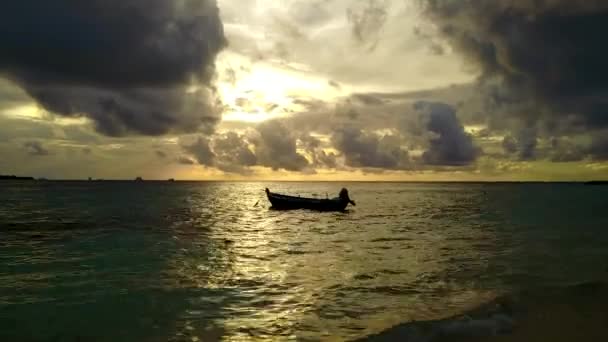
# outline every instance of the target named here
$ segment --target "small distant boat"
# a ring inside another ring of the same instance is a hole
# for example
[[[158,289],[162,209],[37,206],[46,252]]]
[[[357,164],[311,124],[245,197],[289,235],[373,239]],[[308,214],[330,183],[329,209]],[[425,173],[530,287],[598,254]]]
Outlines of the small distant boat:
[[[267,187],[266,190],[266,194],[271,204],[273,209],[282,210],[307,209],[318,211],[344,211],[349,204],[356,205],[355,202],[350,199],[347,189],[343,188],[340,192],[338,197],[330,199],[323,199],[289,196],[271,192]]]

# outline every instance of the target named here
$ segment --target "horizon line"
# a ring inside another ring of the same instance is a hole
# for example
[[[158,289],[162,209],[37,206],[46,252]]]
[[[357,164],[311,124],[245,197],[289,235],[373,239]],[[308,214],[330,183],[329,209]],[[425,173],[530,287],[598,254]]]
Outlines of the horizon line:
[[[209,183],[214,182],[218,183],[223,182],[261,183],[265,182],[282,183],[415,183],[421,184],[428,183],[524,183],[608,183],[608,180],[595,179],[593,180],[283,180],[274,180],[270,179],[266,180],[227,179],[226,180],[216,179],[143,179],[139,180],[133,179],[63,179],[54,179],[27,177],[19,177],[15,179],[0,179],[0,181],[23,181],[46,182],[90,182],[94,183],[105,182],[131,182],[136,183],[147,182],[184,183],[207,182]]]

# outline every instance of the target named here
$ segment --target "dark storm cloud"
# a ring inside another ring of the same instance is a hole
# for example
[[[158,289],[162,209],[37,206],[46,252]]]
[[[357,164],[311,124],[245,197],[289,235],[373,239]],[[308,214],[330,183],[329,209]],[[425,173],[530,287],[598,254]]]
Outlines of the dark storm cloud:
[[[47,110],[63,115],[75,116],[85,115],[93,119],[99,132],[113,136],[120,136],[132,133],[157,135],[173,131],[191,131],[200,128],[210,132],[219,119],[213,92],[208,86],[213,76],[215,56],[226,44],[217,6],[214,0],[113,0],[63,1],[9,0],[0,5],[0,74],[14,81]]]
[[[524,129],[519,131],[516,137],[509,135],[504,138],[502,144],[504,151],[508,154],[512,154],[516,155],[518,160],[532,160],[536,158],[536,149],[538,142],[535,129]]]
[[[530,160],[534,159],[535,155],[535,151],[538,143],[537,133],[537,129],[534,127],[528,127],[520,130],[518,134],[517,139],[519,147],[519,158],[522,160]]]
[[[467,112],[460,109],[457,115],[455,107],[443,102],[428,102],[416,100],[422,98],[443,98],[454,103],[462,96],[453,95],[455,89],[447,88],[439,92],[391,93],[368,93],[354,94],[331,105],[320,102],[297,100],[307,109],[297,115],[284,120],[289,126],[301,132],[312,132],[331,136],[331,144],[325,148],[332,147],[339,151],[348,167],[399,169],[434,169],[445,166],[465,166],[474,163],[482,151],[474,144],[472,136],[466,133],[460,121],[459,116],[471,117]],[[314,147],[306,147],[307,154],[312,156],[314,166],[323,167],[315,158]],[[427,151],[421,159],[415,154],[409,155],[408,150]],[[458,88],[456,94],[471,93],[471,90]],[[305,143],[306,138],[300,137],[301,142]]]
[[[505,153],[511,155],[516,155],[518,160],[532,160],[536,159],[537,155],[536,151],[538,143],[538,129],[533,125],[514,129],[515,134],[506,136],[503,140],[502,146]]]
[[[277,120],[273,120],[262,123],[256,127],[259,136],[251,142],[256,146],[256,153],[259,165],[269,167],[275,170],[283,169],[290,171],[302,171],[309,166],[308,160],[302,155],[298,153],[296,144],[297,138],[293,132],[283,123]]]
[[[213,150],[216,155],[216,165],[221,171],[236,173],[247,173],[247,168],[257,164],[257,158],[253,151],[251,150],[248,142],[245,137],[234,132],[229,132],[213,138]]]
[[[206,166],[213,166],[214,164],[216,155],[214,153],[211,149],[209,139],[205,137],[198,137],[194,143],[190,144],[182,145],[183,149],[193,156],[199,164]]]
[[[429,148],[422,156],[423,162],[430,165],[445,166],[454,166],[467,165],[472,163],[476,160],[480,153],[479,147],[474,146],[472,137],[464,131],[464,128],[456,116],[454,108],[444,103],[419,101],[414,106],[421,116],[421,121],[426,123],[425,127],[431,134],[429,140]]]
[[[309,167],[309,161],[297,151],[297,137],[284,123],[277,121],[269,121],[258,125],[254,131],[244,135],[233,132],[229,132],[213,136],[211,140],[205,137],[198,137],[194,143],[181,145],[184,152],[195,159],[201,165],[213,167],[228,173],[247,174],[251,173],[251,167],[256,166],[270,167],[274,170],[302,171]],[[190,164],[185,159],[179,162]],[[331,156],[323,156],[328,161]]]
[[[587,152],[584,147],[569,140],[562,138],[552,138],[550,146],[551,150],[550,155],[550,160],[554,162],[575,162],[583,160],[586,156]]]
[[[23,145],[26,149],[29,155],[34,156],[46,156],[50,154],[50,152],[43,146],[41,142],[37,141],[28,141],[30,142],[25,142]]]
[[[334,132],[332,139],[334,147],[344,155],[347,166],[356,167],[372,168],[391,169],[401,169],[406,168],[409,164],[409,160],[408,151],[401,149],[401,142],[399,136],[389,135],[380,136],[375,134],[365,132],[359,128],[349,127],[345,127]]]
[[[570,129],[594,129],[608,126],[608,68],[606,62],[608,55],[608,47],[605,43],[605,34],[608,30],[608,1],[564,0],[538,1],[534,0],[485,0],[473,1],[423,0],[428,14],[455,48],[481,67],[484,78],[497,78],[502,80],[510,98],[518,102],[532,102],[527,115],[536,117],[542,106],[546,106],[549,112],[537,118],[548,121],[560,121],[573,114],[577,119],[571,121]]]
[[[590,147],[589,148],[588,152],[592,157],[593,159],[597,160],[608,161],[608,131],[603,131],[605,132],[600,132],[593,136],[593,139]]]

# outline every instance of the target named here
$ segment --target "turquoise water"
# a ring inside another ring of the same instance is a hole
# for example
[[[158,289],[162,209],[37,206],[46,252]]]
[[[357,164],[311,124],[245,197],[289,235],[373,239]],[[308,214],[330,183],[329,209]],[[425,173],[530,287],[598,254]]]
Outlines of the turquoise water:
[[[572,289],[575,284],[604,278],[608,265],[608,187],[571,184],[250,183],[76,182],[0,182],[0,341],[91,341],[352,340],[381,332],[396,325],[414,321],[431,321],[459,315],[502,296],[538,288]],[[266,186],[273,191],[332,198],[345,185],[358,205],[345,213],[285,212],[269,210],[263,191]]]

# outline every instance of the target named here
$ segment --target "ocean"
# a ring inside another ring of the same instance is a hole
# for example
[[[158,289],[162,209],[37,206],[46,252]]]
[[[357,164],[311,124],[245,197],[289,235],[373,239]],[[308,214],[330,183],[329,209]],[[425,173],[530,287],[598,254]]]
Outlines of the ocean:
[[[608,191],[608,187],[577,184],[529,183],[406,183],[72,182],[0,181],[0,341],[416,341],[539,341],[608,340]],[[273,191],[304,196],[333,197],[345,186],[358,205],[343,213],[270,210],[263,190],[267,187]]]

